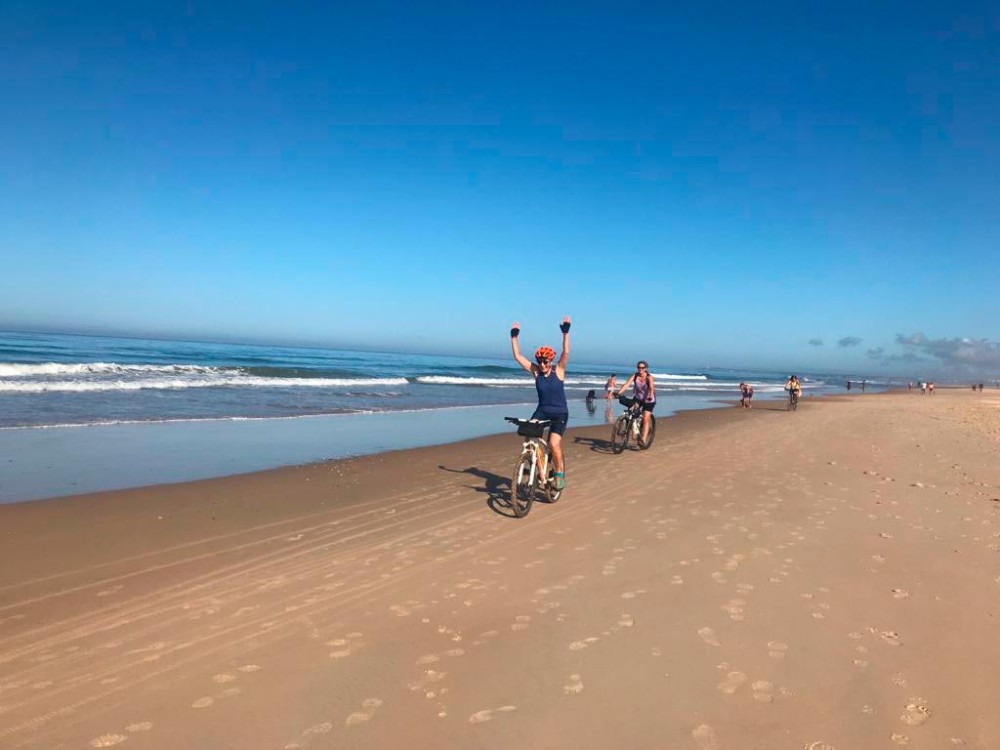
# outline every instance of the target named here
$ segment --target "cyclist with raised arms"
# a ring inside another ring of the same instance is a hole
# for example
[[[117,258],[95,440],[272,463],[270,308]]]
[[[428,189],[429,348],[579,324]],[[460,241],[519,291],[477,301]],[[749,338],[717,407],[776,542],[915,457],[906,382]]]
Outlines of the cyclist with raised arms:
[[[570,320],[567,316],[560,325],[562,336],[562,351],[557,362],[555,352],[550,346],[541,346],[535,352],[535,363],[530,362],[521,352],[518,339],[520,328],[517,322],[513,323],[510,331],[512,353],[515,360],[534,377],[538,398],[538,406],[532,416],[533,419],[542,419],[551,421],[549,441],[554,465],[554,485],[556,490],[565,489],[565,471],[562,446],[562,438],[568,422],[568,404],[566,398],[564,384],[570,348],[569,338]]]
[[[648,438],[650,419],[650,415],[654,409],[656,400],[654,378],[648,371],[648,363],[644,360],[640,360],[636,367],[636,372],[632,374],[619,390],[617,395],[621,396],[630,385],[633,387],[633,397],[643,410],[640,440],[643,445]]]

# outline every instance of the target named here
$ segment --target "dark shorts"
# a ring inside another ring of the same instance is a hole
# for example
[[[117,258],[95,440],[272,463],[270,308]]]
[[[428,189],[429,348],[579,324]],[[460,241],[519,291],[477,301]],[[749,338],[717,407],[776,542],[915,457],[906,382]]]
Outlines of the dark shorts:
[[[550,413],[540,408],[536,409],[531,418],[538,419],[550,420],[552,424],[550,430],[553,434],[563,435],[567,427],[568,417],[568,413]]]
[[[657,402],[653,402],[648,402],[640,404],[642,411],[652,413]]]

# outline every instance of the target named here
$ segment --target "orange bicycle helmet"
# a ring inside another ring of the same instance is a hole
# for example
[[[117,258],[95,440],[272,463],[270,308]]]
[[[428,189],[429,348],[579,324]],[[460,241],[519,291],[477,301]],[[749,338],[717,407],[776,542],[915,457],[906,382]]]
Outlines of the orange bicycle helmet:
[[[555,358],[555,350],[548,346],[542,346],[537,349],[535,353],[535,359],[539,360],[543,359],[552,362]]]

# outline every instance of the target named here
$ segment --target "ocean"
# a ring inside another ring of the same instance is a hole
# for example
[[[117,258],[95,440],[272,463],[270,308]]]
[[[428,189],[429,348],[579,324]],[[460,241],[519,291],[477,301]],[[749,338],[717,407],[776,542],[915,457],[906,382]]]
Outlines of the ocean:
[[[536,400],[532,379],[509,358],[485,358],[16,332],[0,333],[0,502],[226,475],[285,465],[448,442],[509,430],[504,415],[529,416]],[[737,400],[740,381],[753,383],[758,398],[782,397],[786,373],[747,370],[687,368],[652,361],[660,418],[680,410],[708,408]],[[573,358],[566,382],[572,426],[607,422],[619,408],[601,398],[608,375],[616,373],[620,382],[632,372],[634,363],[585,363]],[[844,392],[844,377],[801,373],[807,395]],[[595,390],[598,403],[587,405],[586,396]],[[871,390],[883,390],[887,383],[871,381]],[[506,353],[505,339],[497,347]]]
[[[281,418],[535,403],[533,380],[509,358],[498,359],[103,337],[28,333],[0,333],[0,427],[12,428],[192,420]],[[753,384],[758,397],[781,393],[787,373],[728,370],[695,370],[651,363],[660,399],[688,398],[693,409],[709,400],[738,398],[738,384],[744,380]],[[633,370],[632,363],[590,364],[573,360],[566,381],[568,399],[583,401],[590,389],[602,393],[609,373],[616,372],[620,382]],[[806,375],[806,393],[843,391],[843,380]],[[497,348],[503,351],[507,341],[500,341]]]

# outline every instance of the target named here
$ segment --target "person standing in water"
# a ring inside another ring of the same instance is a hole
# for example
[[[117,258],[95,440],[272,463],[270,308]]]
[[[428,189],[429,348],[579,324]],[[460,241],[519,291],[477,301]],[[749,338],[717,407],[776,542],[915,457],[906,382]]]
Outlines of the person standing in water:
[[[531,418],[551,421],[549,440],[554,466],[554,486],[557,491],[565,488],[565,468],[562,444],[562,437],[566,429],[569,416],[564,384],[570,348],[569,332],[571,323],[567,316],[560,325],[562,336],[562,351],[557,362],[555,350],[548,346],[541,346],[536,350],[534,364],[522,354],[519,347],[520,326],[517,322],[513,323],[510,331],[512,355],[519,365],[533,376],[538,397],[538,405]]]
[[[606,383],[605,390],[605,399],[612,399],[616,388],[616,374],[611,374]]]

